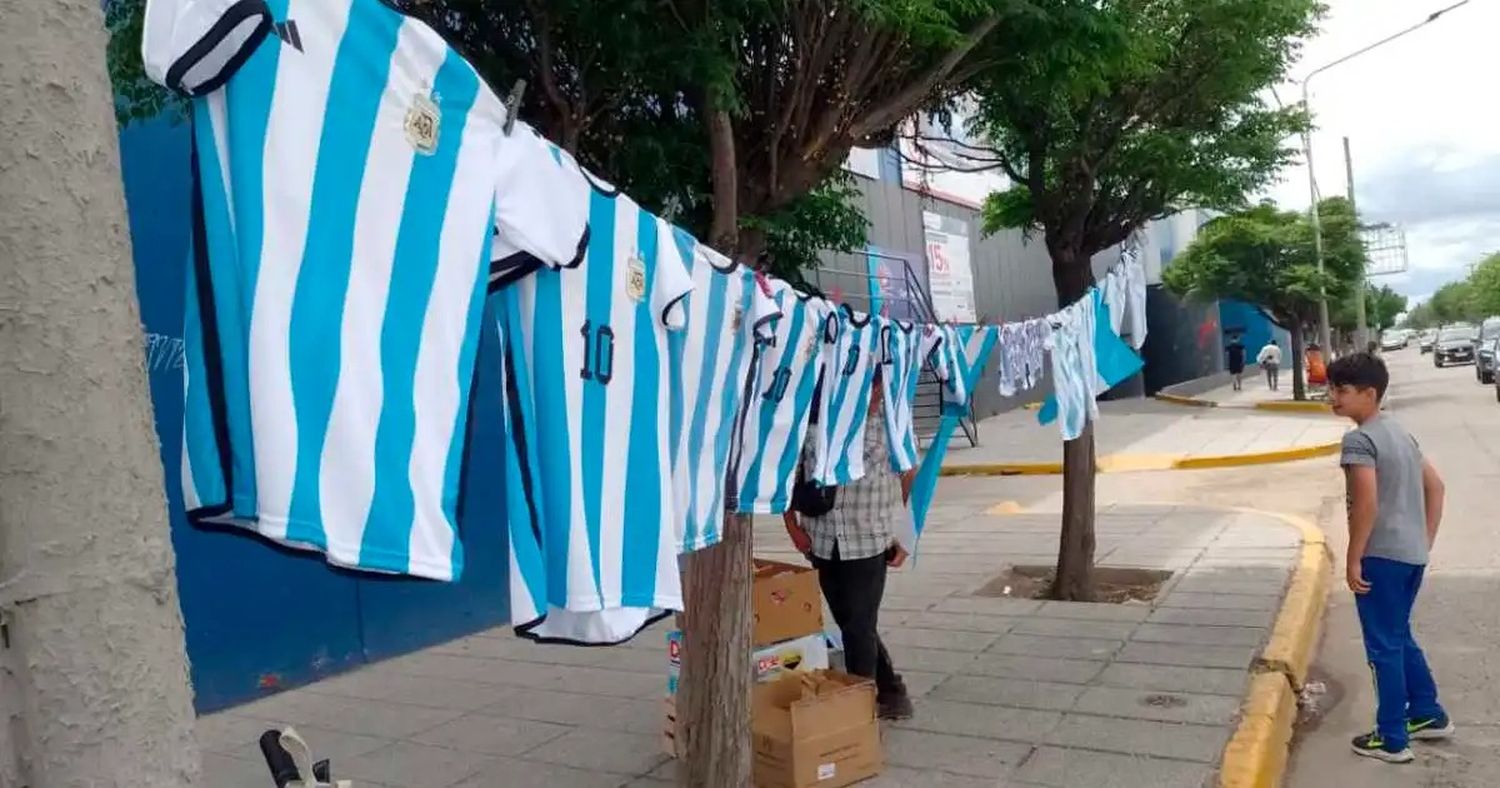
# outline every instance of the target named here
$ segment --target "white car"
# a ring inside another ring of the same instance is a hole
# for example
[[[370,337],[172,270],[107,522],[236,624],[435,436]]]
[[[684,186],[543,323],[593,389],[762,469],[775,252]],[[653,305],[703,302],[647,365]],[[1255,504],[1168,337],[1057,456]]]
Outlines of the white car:
[[[1410,334],[1404,330],[1396,329],[1388,329],[1381,334],[1381,349],[1385,351],[1403,349],[1408,346],[1410,339]]]

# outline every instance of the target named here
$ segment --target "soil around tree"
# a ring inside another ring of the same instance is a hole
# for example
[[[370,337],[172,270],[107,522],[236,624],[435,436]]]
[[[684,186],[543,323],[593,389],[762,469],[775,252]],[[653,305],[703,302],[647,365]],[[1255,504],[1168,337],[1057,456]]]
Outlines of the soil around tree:
[[[1169,571],[1118,567],[1097,567],[1093,570],[1094,588],[1094,602],[1104,604],[1146,603],[1153,602],[1163,586],[1173,573]],[[1056,567],[1039,565],[1014,565],[973,592],[974,596],[992,598],[1050,599]]]

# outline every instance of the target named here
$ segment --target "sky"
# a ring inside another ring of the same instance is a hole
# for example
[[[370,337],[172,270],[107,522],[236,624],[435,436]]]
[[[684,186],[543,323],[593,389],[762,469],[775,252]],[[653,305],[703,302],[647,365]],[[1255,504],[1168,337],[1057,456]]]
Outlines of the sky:
[[[1500,0],[1473,0],[1424,27],[1316,76],[1311,82],[1311,106],[1315,115],[1313,155],[1320,195],[1344,195],[1346,184],[1342,137],[1350,137],[1357,207],[1365,220],[1397,223],[1405,229],[1410,263],[1407,273],[1371,278],[1374,284],[1387,284],[1416,301],[1423,300],[1444,283],[1465,277],[1467,267],[1490,252],[1500,251],[1500,89],[1495,86],[1500,73]],[[1330,9],[1319,35],[1307,43],[1291,77],[1300,80],[1310,71],[1416,23],[1458,0],[1326,0]],[[1300,161],[1266,194],[1286,208],[1305,210],[1310,202],[1306,168]],[[1288,103],[1301,99],[1299,81],[1278,87],[1279,99]]]

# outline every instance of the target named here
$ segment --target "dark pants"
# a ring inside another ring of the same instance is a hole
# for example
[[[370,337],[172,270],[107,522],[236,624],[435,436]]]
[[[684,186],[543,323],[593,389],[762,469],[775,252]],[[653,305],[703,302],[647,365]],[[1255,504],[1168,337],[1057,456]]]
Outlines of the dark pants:
[[[1363,577],[1370,585],[1370,592],[1354,596],[1368,659],[1374,676],[1377,696],[1377,729],[1387,748],[1397,750],[1407,747],[1406,720],[1440,717],[1444,713],[1438,701],[1436,685],[1423,653],[1414,638],[1410,623],[1411,614],[1423,577],[1425,567],[1376,557],[1365,557],[1361,563]]]
[[[902,687],[887,650],[878,634],[878,617],[887,571],[884,555],[852,560],[840,560],[836,546],[831,560],[812,557],[812,563],[818,571],[821,589],[842,635],[847,673],[875,679],[878,694],[883,697],[900,691]]]

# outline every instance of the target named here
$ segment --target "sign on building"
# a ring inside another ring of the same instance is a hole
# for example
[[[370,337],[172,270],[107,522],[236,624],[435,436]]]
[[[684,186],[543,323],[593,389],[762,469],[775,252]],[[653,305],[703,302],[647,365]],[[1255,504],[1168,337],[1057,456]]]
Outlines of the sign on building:
[[[971,323],[977,320],[967,221],[924,210],[923,219],[928,266],[928,282],[934,311],[938,320],[962,323]]]

